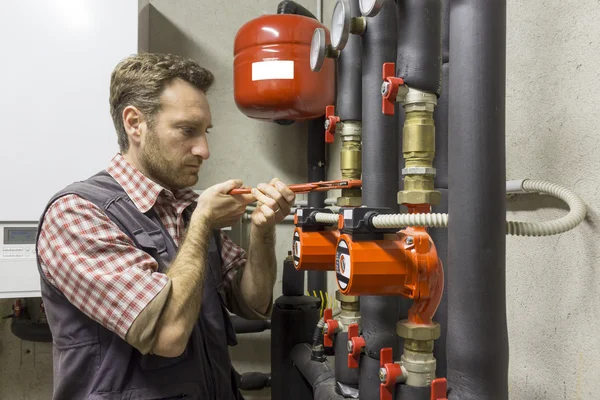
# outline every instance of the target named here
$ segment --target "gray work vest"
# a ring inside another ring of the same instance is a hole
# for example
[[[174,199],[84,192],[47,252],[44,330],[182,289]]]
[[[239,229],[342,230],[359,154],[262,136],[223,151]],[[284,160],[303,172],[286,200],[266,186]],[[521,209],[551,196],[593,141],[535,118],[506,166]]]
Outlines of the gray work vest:
[[[243,399],[237,387],[238,373],[232,368],[227,345],[236,345],[236,337],[226,308],[222,279],[219,234],[216,230],[209,243],[209,256],[200,315],[183,354],[175,358],[168,358],[155,355],[143,355],[117,335],[91,319],[70,303],[58,289],[49,283],[40,269],[42,297],[53,339],[54,387],[54,399],[60,400],[75,399],[120,399],[135,400],[191,399],[238,400]],[[76,182],[55,195],[49,202],[43,214],[56,199],[69,194],[76,194],[98,206],[138,247],[152,256],[158,263],[160,271],[164,271],[176,255],[177,247],[154,210],[143,213],[135,206],[124,190],[107,172],[103,171],[82,182]],[[183,214],[188,222],[196,202]]]

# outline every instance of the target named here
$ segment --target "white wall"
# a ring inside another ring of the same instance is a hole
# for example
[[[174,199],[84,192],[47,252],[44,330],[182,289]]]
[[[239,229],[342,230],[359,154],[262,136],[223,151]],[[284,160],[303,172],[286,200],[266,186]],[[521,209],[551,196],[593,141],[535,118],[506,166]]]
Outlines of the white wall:
[[[600,390],[600,381],[594,377],[600,364],[600,313],[600,265],[598,204],[600,200],[600,157],[596,154],[600,119],[596,104],[600,101],[599,74],[600,9],[596,1],[560,2],[537,0],[527,2],[508,0],[507,108],[507,179],[527,177],[554,181],[577,191],[589,206],[588,219],[572,232],[548,238],[507,238],[507,296],[510,342],[510,381],[511,399],[589,399]],[[290,182],[305,180],[304,131],[301,127],[280,128],[246,119],[234,106],[231,86],[232,44],[237,27],[262,12],[275,12],[277,0],[236,1],[234,10],[225,14],[225,6],[218,2],[152,0],[150,50],[174,52],[193,57],[216,72],[217,82],[210,96],[216,127],[210,139],[212,155],[202,171],[201,187],[236,176],[250,185],[278,176]],[[50,353],[48,345],[22,343],[11,336],[8,323],[0,324],[0,398],[21,399],[48,398],[51,382]],[[240,336],[240,345],[231,352],[240,371],[270,369],[268,334]],[[553,218],[565,213],[560,202],[532,196],[509,201],[509,217],[531,220]],[[283,257],[289,247],[290,227],[280,228],[278,256]],[[325,0],[325,22],[329,21],[333,0]],[[9,302],[0,302],[0,315],[9,314]],[[247,399],[268,399],[267,391]],[[331,177],[338,167],[332,153]],[[303,4],[314,10],[314,1],[304,0]]]

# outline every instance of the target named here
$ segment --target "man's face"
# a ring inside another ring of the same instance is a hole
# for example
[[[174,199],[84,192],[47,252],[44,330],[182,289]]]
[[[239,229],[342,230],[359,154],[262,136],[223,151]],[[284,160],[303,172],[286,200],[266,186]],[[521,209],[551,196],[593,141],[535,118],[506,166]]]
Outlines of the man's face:
[[[142,140],[140,155],[139,159],[142,167],[149,176],[168,189],[174,190],[192,186],[197,183],[200,164],[210,156],[206,134],[208,129],[212,127],[210,109],[206,95],[200,90],[185,81],[178,79],[167,85],[161,96],[161,108],[154,118],[154,122]]]

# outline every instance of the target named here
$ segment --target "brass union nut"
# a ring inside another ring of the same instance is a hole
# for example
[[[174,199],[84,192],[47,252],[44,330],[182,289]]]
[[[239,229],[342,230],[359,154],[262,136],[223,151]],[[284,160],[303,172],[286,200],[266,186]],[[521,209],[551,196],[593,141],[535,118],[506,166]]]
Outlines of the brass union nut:
[[[335,292],[335,296],[338,301],[346,303],[350,303],[359,302],[359,298],[360,299],[358,296],[351,296],[345,295],[338,290]]]
[[[397,335],[405,339],[410,339],[422,341],[426,341],[435,340],[439,338],[441,334],[440,324],[434,322],[433,325],[423,325],[411,323],[406,320],[402,320],[397,323]]]
[[[441,199],[441,193],[438,191],[402,191],[398,193],[398,204],[429,204],[436,205],[440,203]]]
[[[341,207],[360,207],[362,204],[362,198],[360,197],[338,197],[337,200],[337,205]]]

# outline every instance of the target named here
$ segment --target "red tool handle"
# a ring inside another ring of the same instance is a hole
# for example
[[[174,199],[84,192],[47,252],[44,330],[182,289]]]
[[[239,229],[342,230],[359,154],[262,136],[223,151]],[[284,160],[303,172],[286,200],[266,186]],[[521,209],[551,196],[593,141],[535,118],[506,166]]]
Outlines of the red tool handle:
[[[336,189],[340,189],[360,187],[362,186],[362,180],[334,180],[332,181],[324,181],[301,184],[294,184],[287,186],[295,193],[306,193],[316,191],[326,191]],[[241,188],[239,189],[234,189],[228,193],[231,195],[250,194],[252,189],[250,188]]]

